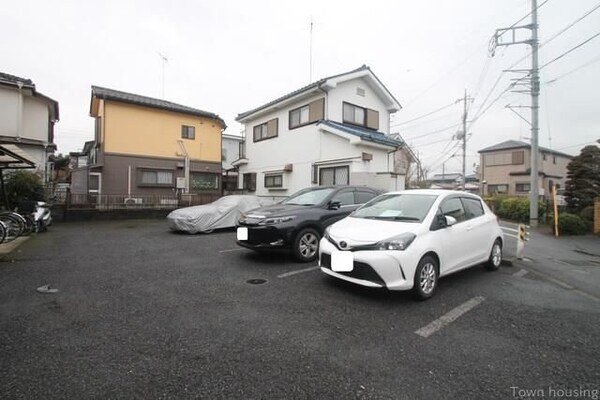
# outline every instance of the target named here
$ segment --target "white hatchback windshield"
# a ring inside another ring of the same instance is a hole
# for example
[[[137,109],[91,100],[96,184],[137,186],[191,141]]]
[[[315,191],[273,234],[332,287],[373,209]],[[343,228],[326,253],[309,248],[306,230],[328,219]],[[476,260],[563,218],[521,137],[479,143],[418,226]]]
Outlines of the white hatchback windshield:
[[[351,217],[359,218],[398,221],[413,222],[422,222],[437,197],[436,195],[413,194],[390,194],[380,196],[374,199],[353,213]]]

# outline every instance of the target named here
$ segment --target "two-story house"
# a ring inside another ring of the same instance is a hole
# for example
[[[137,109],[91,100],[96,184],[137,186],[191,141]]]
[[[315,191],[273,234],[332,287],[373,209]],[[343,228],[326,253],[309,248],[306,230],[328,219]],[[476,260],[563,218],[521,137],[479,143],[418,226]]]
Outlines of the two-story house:
[[[48,155],[54,153],[56,146],[54,142],[54,125],[59,119],[58,102],[37,91],[35,85],[31,80],[0,72],[0,144],[15,146],[19,148],[21,155],[33,163],[36,171],[48,181],[52,176],[48,163]]]
[[[482,186],[482,190],[485,195],[501,194],[515,196],[527,196],[530,191],[531,144],[521,141],[510,140],[479,150],[480,156],[479,179]],[[538,179],[540,196],[549,196],[551,187],[556,184],[564,187],[567,175],[567,166],[573,156],[539,146],[538,167],[539,175]]]
[[[245,153],[233,164],[239,167],[240,178],[239,187],[262,196],[286,196],[300,189],[314,185],[366,185],[384,190],[399,190],[405,187],[404,175],[394,172],[394,153],[405,143],[390,136],[390,114],[398,111],[401,107],[397,100],[366,65],[352,71],[322,79],[254,109],[239,114],[236,120],[245,125]]]
[[[232,164],[239,159],[243,151],[243,144],[244,138],[239,135],[222,134],[222,163],[223,173],[222,184],[224,193],[236,191],[238,186],[238,168]]]
[[[95,119],[95,139],[93,143],[86,143],[85,154],[78,158],[88,165],[79,165],[72,173],[72,193],[126,195],[130,202],[139,203],[144,195],[172,195],[178,190],[183,193],[197,193],[220,194],[221,186],[221,135],[226,126],[223,120],[216,114],[162,100],[100,87],[92,86],[90,109],[90,116]]]

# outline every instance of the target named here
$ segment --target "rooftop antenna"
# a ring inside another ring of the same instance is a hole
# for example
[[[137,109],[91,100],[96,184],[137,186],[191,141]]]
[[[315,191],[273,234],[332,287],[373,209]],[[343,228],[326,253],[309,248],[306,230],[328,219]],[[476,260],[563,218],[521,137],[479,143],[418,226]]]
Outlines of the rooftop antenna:
[[[168,59],[166,56],[159,52],[157,52],[160,57],[161,57],[162,61],[162,98],[163,100],[165,96],[164,92],[165,86],[165,65],[168,61]]]
[[[312,82],[312,61],[313,41],[313,20],[311,15],[310,28],[310,50],[309,69],[309,83]]]

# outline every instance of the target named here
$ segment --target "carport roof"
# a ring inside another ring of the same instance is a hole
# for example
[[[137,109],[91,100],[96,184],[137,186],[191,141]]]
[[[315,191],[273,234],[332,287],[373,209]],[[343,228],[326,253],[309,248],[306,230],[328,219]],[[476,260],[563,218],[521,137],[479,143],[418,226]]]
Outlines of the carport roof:
[[[35,168],[35,164],[30,155],[25,151],[19,148],[18,146],[10,144],[0,145],[0,169],[24,169]]]

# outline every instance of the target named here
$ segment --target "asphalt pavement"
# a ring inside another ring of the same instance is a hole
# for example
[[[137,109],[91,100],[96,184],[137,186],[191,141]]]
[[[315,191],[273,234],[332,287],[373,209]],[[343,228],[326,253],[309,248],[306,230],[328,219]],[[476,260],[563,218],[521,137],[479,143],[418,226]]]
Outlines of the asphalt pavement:
[[[366,289],[328,278],[313,264],[301,264],[282,254],[258,255],[235,246],[235,231],[222,231],[207,235],[182,235],[169,232],[164,221],[130,221],[59,224],[21,244],[0,261],[0,398],[91,398],[322,399],[326,398],[421,399],[497,399],[528,398],[526,389],[545,396],[575,389],[591,395],[600,388],[600,304],[595,297],[569,288],[531,269],[529,264],[544,267],[545,259],[526,253],[532,259],[492,273],[479,266],[442,279],[436,297],[419,303],[408,294]],[[59,292],[45,295],[35,289],[48,284]]]

